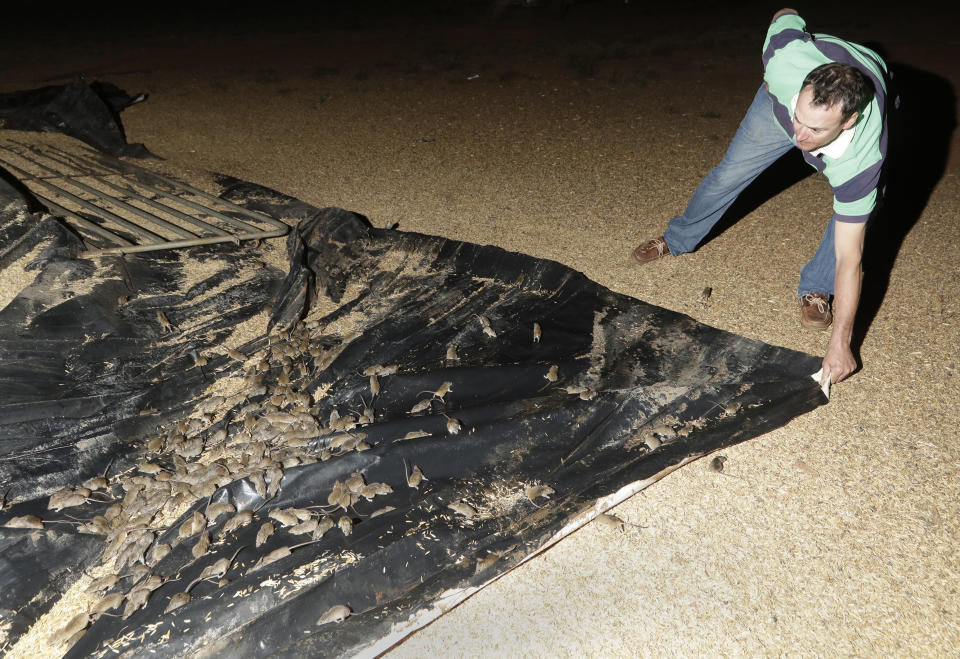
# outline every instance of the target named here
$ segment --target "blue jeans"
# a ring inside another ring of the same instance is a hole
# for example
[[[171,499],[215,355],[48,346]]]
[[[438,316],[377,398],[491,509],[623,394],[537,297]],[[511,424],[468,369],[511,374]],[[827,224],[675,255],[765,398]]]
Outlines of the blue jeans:
[[[768,92],[761,86],[721,162],[711,170],[698,187],[683,214],[670,220],[663,237],[672,255],[677,255],[693,251],[740,194],[756,177],[788,151],[796,146],[794,141],[786,135],[774,116],[773,103]],[[802,269],[798,293],[798,297],[814,292],[832,295],[834,290],[835,261],[834,246],[835,215],[830,221],[815,255]]]

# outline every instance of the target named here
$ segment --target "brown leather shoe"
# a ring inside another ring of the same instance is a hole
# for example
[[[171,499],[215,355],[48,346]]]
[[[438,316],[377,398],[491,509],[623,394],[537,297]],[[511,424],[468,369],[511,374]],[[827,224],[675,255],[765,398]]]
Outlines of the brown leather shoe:
[[[827,296],[819,293],[810,293],[800,298],[799,300],[801,311],[801,325],[809,329],[820,330],[826,330],[832,323],[833,318]]]
[[[661,237],[653,239],[641,244],[633,250],[632,255],[635,260],[641,264],[657,260],[671,253],[662,236]]]

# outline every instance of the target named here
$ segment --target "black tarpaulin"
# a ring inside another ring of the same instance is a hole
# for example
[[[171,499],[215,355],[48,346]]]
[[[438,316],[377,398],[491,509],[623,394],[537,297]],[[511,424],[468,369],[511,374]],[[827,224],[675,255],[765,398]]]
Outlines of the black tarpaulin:
[[[62,133],[76,138],[106,153],[116,156],[147,156],[147,151],[142,144],[127,144],[119,114],[122,110],[146,98],[145,94],[130,95],[111,83],[104,81],[95,81],[89,84],[80,76],[76,76],[69,83],[0,94],[0,128],[15,130]]]
[[[19,287],[0,312],[0,480],[5,491],[0,526],[0,626],[11,644],[72,587],[85,591],[90,618],[71,639],[70,656],[333,656],[378,653],[609,507],[691,460],[770,430],[825,402],[811,374],[820,359],[707,327],[685,316],[610,291],[559,263],[443,238],[373,228],[364,217],[338,208],[318,209],[253,184],[222,178],[222,197],[294,224],[280,268],[268,264],[271,246],[223,245],[135,255],[79,258],[80,240],[58,220],[35,213],[8,187],[0,204],[0,276]],[[114,584],[90,583],[103,574],[122,577]],[[115,592],[114,606],[99,614],[96,607]]]
[[[73,578],[102,561],[90,544],[111,545],[104,562],[128,555],[118,574],[141,560],[166,581],[129,617],[99,617],[75,644],[72,657],[122,652],[176,656],[199,651],[222,656],[333,655],[382,650],[455,602],[578,526],[608,506],[691,459],[769,430],[824,401],[810,375],[818,359],[709,328],[685,316],[610,292],[560,264],[485,246],[374,228],[360,216],[338,209],[318,210],[250,184],[231,182],[224,196],[277,217],[302,218],[288,242],[289,271],[285,274],[258,264],[256,249],[232,246],[84,261],[70,256],[71,233],[54,230],[49,219],[30,230],[55,236],[34,266],[38,278],[0,313],[0,356],[2,475],[14,504],[1,520],[33,513],[47,519],[89,519],[122,501],[149,517],[151,531],[137,532],[134,513],[119,515],[136,538],[115,543],[117,535],[76,535],[73,524],[49,524],[41,536],[63,552],[47,579],[30,581],[33,590],[3,590],[4,608],[20,630],[40,611],[19,608],[46,588],[50,604],[69,582],[60,566],[73,565]],[[104,472],[109,461],[110,494],[59,512],[45,510],[49,494]],[[15,549],[38,530],[4,529],[4,580],[37,569],[35,548]],[[271,329],[237,348],[248,358],[242,362],[223,352],[231,329],[267,304],[273,308]],[[209,495],[197,486],[178,501],[189,509],[156,528],[172,496],[162,483],[189,482],[218,464]],[[355,474],[393,490],[338,507],[328,504],[332,490]],[[171,600],[219,559],[233,557],[222,582],[196,581],[186,605],[164,614]],[[269,514],[292,509],[333,529],[294,535]],[[206,516],[210,550],[194,561],[192,549],[204,531],[182,535],[180,529],[196,511]],[[208,506],[220,502],[253,512],[248,523],[221,534],[233,512],[212,521]],[[341,623],[316,624],[323,612],[342,603],[354,613]],[[304,543],[287,556],[255,570],[254,565],[270,552]],[[333,410],[353,423],[348,433],[330,429]],[[406,476],[416,466],[426,477],[417,489],[407,485]],[[266,521],[277,528],[259,548],[255,537]],[[163,470],[165,480],[132,468],[146,462]],[[151,560],[156,545],[177,545],[159,561]],[[183,445],[200,438],[203,453],[190,457]],[[528,487],[549,486],[548,495],[528,499]],[[128,576],[114,590],[129,594],[137,589]],[[162,309],[175,329],[166,332],[155,316]],[[372,423],[356,422],[366,405],[374,408]],[[185,272],[202,264],[207,275],[197,281]],[[346,437],[360,446],[330,450]],[[365,369],[382,365],[374,385]],[[148,504],[152,490],[163,492],[161,501]]]

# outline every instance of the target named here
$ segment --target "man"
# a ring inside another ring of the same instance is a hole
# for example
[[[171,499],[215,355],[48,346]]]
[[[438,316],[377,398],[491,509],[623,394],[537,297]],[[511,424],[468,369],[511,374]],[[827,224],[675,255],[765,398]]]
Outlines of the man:
[[[853,324],[861,290],[861,260],[866,224],[877,203],[880,176],[887,150],[886,94],[886,65],[876,53],[862,46],[805,30],[805,21],[792,9],[782,9],[773,16],[763,48],[764,81],[720,164],[710,172],[697,189],[682,216],[672,218],[663,236],[643,243],[634,250],[633,256],[641,264],[694,250],[745,187],[778,158],[795,146],[801,150],[805,160],[828,178],[834,193],[834,211],[815,255],[802,269],[798,292],[802,326],[815,329],[833,328],[823,365],[822,382],[841,382],[857,368],[850,346]]]

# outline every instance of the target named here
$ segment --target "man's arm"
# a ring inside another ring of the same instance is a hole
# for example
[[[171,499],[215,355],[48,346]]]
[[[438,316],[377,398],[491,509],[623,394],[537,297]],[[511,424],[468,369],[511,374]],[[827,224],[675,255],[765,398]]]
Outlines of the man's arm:
[[[823,362],[823,382],[829,376],[831,382],[840,382],[853,372],[857,365],[850,348],[854,320],[858,305],[861,288],[862,271],[861,264],[866,223],[835,222],[834,237],[836,261],[834,300],[834,320],[832,333],[828,349]]]
[[[775,13],[771,21],[771,24],[777,20],[781,16],[788,14],[798,15],[797,11],[791,8],[783,8]]]

